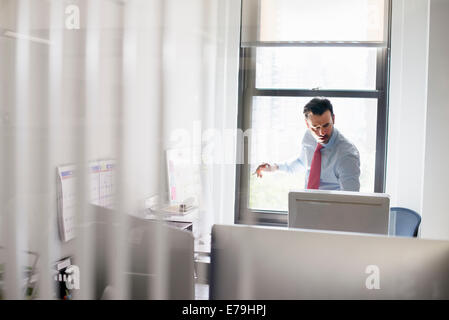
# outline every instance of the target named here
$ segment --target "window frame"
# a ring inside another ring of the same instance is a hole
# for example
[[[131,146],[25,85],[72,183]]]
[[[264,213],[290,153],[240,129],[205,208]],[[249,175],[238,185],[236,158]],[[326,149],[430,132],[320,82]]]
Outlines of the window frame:
[[[388,126],[388,98],[391,38],[391,16],[392,0],[385,0],[384,42],[311,42],[307,41],[301,42],[274,42],[240,43],[238,111],[237,127],[244,132],[250,128],[252,112],[252,101],[254,96],[299,97],[314,97],[318,96],[332,98],[377,98],[376,147],[374,192],[385,193]],[[333,90],[311,89],[271,89],[267,88],[261,89],[256,88],[256,52],[258,47],[313,47],[377,47],[376,68],[376,90]],[[286,211],[262,210],[256,210],[248,208],[249,198],[249,185],[250,171],[248,157],[248,139],[243,140],[243,164],[237,163],[235,192],[235,215],[234,222],[238,224],[253,224],[275,226],[287,226],[287,220],[288,216]]]

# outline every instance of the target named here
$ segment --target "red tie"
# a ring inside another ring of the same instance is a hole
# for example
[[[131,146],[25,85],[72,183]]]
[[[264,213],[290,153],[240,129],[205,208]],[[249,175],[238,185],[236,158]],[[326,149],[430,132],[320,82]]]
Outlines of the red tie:
[[[311,165],[308,182],[307,188],[310,189],[319,189],[320,182],[321,164],[321,149],[324,147],[319,143],[318,143],[314,153]]]

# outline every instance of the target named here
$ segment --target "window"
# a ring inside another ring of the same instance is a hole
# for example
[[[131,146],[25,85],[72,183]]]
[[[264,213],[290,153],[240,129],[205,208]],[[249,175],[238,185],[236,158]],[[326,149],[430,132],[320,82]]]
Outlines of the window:
[[[262,180],[252,173],[263,162],[274,163],[285,162],[298,156],[302,138],[306,130],[302,108],[312,97],[321,96],[330,99],[334,107],[335,125],[359,150],[361,158],[361,192],[383,192],[386,157],[387,104],[390,1],[386,0],[242,0],[242,27],[241,32],[239,126],[247,135],[244,151],[246,162],[238,166],[236,216],[236,222],[272,224],[285,224],[288,204],[288,190],[304,188],[304,171],[292,175],[281,172],[264,174]]]

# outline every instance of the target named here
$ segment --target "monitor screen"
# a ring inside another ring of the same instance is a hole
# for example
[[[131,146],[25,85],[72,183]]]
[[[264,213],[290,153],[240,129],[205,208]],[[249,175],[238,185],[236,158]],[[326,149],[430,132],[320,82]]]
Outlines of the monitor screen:
[[[361,234],[346,232],[323,231],[237,225],[214,225],[212,232],[210,297],[212,299],[338,299],[449,299],[449,241],[391,237],[381,235]]]
[[[289,192],[289,196],[288,227],[295,228],[325,230],[380,234],[388,234],[389,226],[389,195],[380,193],[365,193],[341,191],[307,190]]]

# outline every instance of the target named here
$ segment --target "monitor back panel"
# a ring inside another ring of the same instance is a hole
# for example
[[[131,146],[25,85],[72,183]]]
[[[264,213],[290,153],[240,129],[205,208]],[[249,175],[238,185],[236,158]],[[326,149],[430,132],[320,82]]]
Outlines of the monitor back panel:
[[[341,231],[378,234],[388,234],[389,214],[389,200],[388,196],[381,194],[372,194],[368,195],[359,193],[347,192],[338,192],[307,191],[303,192],[289,192],[289,210],[288,223],[289,227],[294,228],[325,230]]]
[[[449,241],[426,240],[411,238],[398,238],[338,232],[321,232],[309,230],[273,228],[236,225],[214,225],[212,234],[210,299],[449,299]]]

